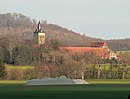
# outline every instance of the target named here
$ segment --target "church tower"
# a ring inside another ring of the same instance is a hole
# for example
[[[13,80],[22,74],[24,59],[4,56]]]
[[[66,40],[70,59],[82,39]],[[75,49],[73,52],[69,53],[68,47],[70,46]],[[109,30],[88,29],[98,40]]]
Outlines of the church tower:
[[[37,28],[34,33],[34,37],[35,43],[40,45],[45,44],[45,33],[42,29],[40,21],[39,22]]]

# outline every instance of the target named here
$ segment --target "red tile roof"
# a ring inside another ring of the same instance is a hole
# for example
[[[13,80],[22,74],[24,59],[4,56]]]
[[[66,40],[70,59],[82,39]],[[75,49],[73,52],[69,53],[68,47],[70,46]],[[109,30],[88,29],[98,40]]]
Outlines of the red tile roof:
[[[90,47],[59,47],[60,50],[65,50],[73,52],[83,52],[84,53],[85,52],[94,53],[98,56],[104,58],[109,58],[110,60],[111,56],[110,51],[111,53],[111,51],[105,42],[96,42],[92,43]]]
[[[89,47],[59,47],[60,50],[66,50],[74,52],[87,52],[94,53],[98,56],[103,57],[105,56],[105,49],[103,48]]]
[[[106,45],[106,43],[104,42],[95,42],[91,44],[90,47],[102,47]]]

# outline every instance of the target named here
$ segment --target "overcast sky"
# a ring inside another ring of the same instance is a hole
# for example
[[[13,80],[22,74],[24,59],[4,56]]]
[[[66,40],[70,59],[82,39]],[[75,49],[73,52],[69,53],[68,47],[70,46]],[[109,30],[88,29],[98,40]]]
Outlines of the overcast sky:
[[[57,24],[59,25],[67,28],[74,31],[78,32],[82,34],[86,34],[87,36],[100,38],[107,39],[115,39],[126,38],[130,38],[130,0],[0,0],[0,13],[5,13],[9,12],[14,13],[21,13],[35,19],[39,20],[43,19],[49,21],[47,22]]]

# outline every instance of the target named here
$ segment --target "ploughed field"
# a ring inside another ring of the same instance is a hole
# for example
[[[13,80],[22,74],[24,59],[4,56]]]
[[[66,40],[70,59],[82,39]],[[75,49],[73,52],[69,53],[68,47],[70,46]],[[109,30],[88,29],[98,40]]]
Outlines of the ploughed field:
[[[87,82],[91,83],[92,84],[84,85],[62,85],[40,86],[27,86],[25,85],[25,81],[0,81],[0,99],[128,99],[128,95],[130,90],[130,84],[129,80],[110,80],[110,84],[108,79],[107,81],[101,80],[91,80]]]

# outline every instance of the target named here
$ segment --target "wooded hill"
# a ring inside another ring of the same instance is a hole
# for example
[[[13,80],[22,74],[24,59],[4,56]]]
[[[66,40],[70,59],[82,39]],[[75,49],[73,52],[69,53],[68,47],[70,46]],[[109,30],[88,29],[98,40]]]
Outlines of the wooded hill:
[[[41,22],[43,29],[46,33],[46,35],[47,41],[51,39],[56,39],[62,43],[62,46],[89,46],[90,44],[91,43],[97,41],[103,41],[107,42],[111,49],[114,50],[122,51],[130,50],[130,39],[126,39],[112,40],[105,40],[107,41],[100,39],[94,38],[83,35],[82,35],[79,33],[73,32],[75,31],[69,30],[67,29],[54,24],[47,24],[47,23],[46,19],[45,21],[41,21]],[[37,25],[37,21],[35,19],[31,19],[31,18],[21,14],[15,13],[7,13],[5,14],[0,14],[0,37],[2,38],[8,35],[9,34],[14,35],[18,37],[23,40],[24,39],[29,39],[33,37],[33,33],[35,30]]]

